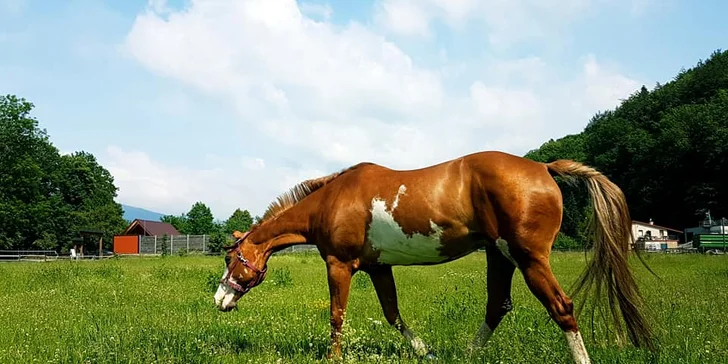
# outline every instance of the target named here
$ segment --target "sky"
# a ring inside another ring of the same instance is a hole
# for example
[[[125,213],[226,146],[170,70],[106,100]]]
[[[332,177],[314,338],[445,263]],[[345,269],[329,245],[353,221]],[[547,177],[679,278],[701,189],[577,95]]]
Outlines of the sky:
[[[183,214],[198,200],[208,205],[217,219],[226,219],[238,207],[260,215],[276,196],[304,179],[322,176],[366,160],[397,169],[419,168],[478,151],[495,150],[521,155],[550,139],[580,132],[596,112],[611,109],[640,88],[668,82],[683,68],[688,68],[728,45],[728,24],[719,14],[728,14],[728,3],[716,1],[642,0],[401,0],[323,1],[268,0],[90,1],[0,0],[0,94],[14,94],[34,103],[34,114],[61,152],[88,151],[112,173],[119,188],[118,202],[168,214]]]

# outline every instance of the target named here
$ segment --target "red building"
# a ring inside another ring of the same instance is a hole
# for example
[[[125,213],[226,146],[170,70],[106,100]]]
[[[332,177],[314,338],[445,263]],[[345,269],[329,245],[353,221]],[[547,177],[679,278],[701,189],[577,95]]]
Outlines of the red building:
[[[122,234],[114,236],[114,240],[113,249],[115,254],[139,254],[140,240],[141,236],[162,236],[166,235],[170,236],[182,234],[172,225],[164,222],[147,220],[135,219],[125,230]]]

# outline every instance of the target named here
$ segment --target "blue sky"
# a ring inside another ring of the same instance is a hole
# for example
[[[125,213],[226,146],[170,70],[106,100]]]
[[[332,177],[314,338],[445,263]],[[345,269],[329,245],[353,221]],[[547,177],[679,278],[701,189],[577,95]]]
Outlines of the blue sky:
[[[728,4],[716,1],[639,0],[485,1],[398,0],[305,2],[289,0],[139,1],[68,1],[0,0],[0,93],[22,96],[36,104],[35,115],[61,151],[91,151],[116,176],[120,202],[166,213],[183,213],[197,200],[207,203],[218,218],[225,219],[238,206],[260,214],[275,196],[302,179],[327,174],[365,159],[397,168],[417,168],[478,150],[497,149],[521,155],[551,138],[579,132],[596,111],[611,108],[642,85],[668,82],[682,67],[688,68],[727,44],[728,25],[719,15],[728,13]]]

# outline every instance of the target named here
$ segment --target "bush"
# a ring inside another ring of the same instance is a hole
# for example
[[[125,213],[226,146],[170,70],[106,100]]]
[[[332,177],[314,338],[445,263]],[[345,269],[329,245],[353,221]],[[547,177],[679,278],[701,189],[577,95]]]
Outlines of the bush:
[[[553,246],[554,249],[559,249],[578,250],[583,248],[583,246],[580,242],[573,238],[560,232],[559,232]]]
[[[160,247],[162,256],[166,256],[169,255],[169,236],[165,233],[162,237]]]
[[[209,252],[216,253],[220,252],[224,249],[222,249],[226,242],[226,238],[221,232],[216,232],[211,235],[209,240],[207,244],[207,248]]]

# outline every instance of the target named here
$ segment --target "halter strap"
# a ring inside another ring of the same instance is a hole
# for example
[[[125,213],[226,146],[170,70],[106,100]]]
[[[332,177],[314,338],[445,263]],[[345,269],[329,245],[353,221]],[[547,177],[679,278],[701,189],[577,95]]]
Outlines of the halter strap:
[[[267,263],[262,270],[255,267],[250,263],[250,261],[243,256],[240,246],[250,234],[253,231],[251,230],[242,237],[236,240],[235,245],[235,249],[237,253],[237,258],[228,269],[227,274],[219,281],[221,284],[225,284],[242,295],[248,292],[249,290],[258,285],[264,280],[267,272]],[[244,287],[233,281],[231,278],[232,273],[237,263],[241,263],[246,267],[250,269],[256,273],[256,277],[252,280]]]

